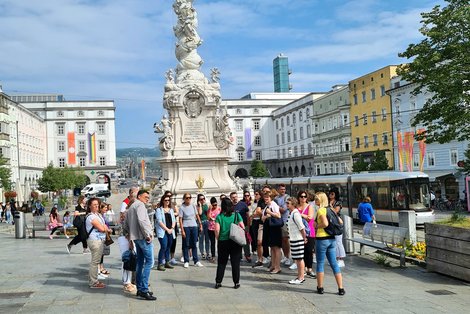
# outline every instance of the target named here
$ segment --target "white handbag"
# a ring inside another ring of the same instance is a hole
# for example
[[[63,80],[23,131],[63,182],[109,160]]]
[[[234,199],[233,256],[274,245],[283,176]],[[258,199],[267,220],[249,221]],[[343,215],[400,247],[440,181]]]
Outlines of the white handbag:
[[[234,223],[231,224],[230,229],[230,233],[229,238],[233,241],[242,246],[246,245],[246,240],[245,233],[244,229],[239,226],[239,225],[235,223],[235,220],[237,216],[237,213],[235,213]]]

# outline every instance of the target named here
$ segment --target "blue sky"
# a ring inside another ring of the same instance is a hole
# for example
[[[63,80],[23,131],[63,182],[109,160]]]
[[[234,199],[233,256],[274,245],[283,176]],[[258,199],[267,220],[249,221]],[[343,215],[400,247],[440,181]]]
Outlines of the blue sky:
[[[116,121],[117,147],[154,147],[157,139],[151,126],[162,117],[162,97],[165,71],[176,66],[174,51],[175,40],[172,29],[177,20],[170,0],[0,0],[0,81],[6,93],[61,93],[68,99],[114,99],[116,106]],[[205,62],[202,69],[208,77],[210,67],[218,67],[221,73],[222,96],[226,99],[239,98],[251,92],[273,92],[272,59],[281,52],[289,57],[289,64],[293,72],[290,78],[294,92],[328,91],[334,84],[340,84],[389,64],[406,62],[396,55],[410,44],[419,40],[420,12],[429,11],[433,6],[445,2],[436,0],[360,0],[350,1],[328,0],[194,0],[199,19],[198,32],[205,42],[198,50]]]

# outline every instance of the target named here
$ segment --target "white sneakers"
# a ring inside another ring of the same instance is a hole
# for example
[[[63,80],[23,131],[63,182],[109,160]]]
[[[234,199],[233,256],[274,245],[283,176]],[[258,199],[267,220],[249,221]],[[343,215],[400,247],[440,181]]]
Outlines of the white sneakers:
[[[290,266],[294,263],[293,262],[290,258],[286,258],[285,262],[284,260],[284,265],[286,266]]]
[[[183,266],[185,268],[189,268],[189,263],[187,262],[185,262]],[[183,259],[183,261],[184,261],[184,260]]]
[[[197,261],[199,262],[195,263],[195,266],[198,267],[203,267],[204,266],[201,262]]]
[[[104,274],[100,273],[99,273],[97,277],[98,280],[104,280],[108,278],[108,276]]]
[[[282,258],[280,262],[280,264],[283,264],[289,259],[285,257],[285,256],[283,257]]]
[[[301,285],[305,280],[306,279],[301,280],[297,278],[294,279],[289,281],[289,284],[297,285]]]
[[[296,270],[297,268],[297,264],[296,263],[292,263],[292,265],[288,268],[291,270]]]

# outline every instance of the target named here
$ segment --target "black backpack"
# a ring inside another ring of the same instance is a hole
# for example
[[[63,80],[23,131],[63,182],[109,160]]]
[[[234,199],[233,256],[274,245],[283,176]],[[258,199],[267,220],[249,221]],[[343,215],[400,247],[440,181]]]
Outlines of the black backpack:
[[[327,207],[327,214],[328,226],[324,229],[326,233],[332,236],[340,235],[343,234],[343,230],[344,228],[342,223],[340,223],[339,218],[335,212],[329,207]]]

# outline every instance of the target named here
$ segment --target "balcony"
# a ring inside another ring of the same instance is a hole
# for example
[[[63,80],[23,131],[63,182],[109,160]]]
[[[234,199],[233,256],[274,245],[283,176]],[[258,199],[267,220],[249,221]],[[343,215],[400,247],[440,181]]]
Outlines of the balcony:
[[[2,140],[9,141],[10,139],[10,138],[8,133],[0,132],[0,140]]]

